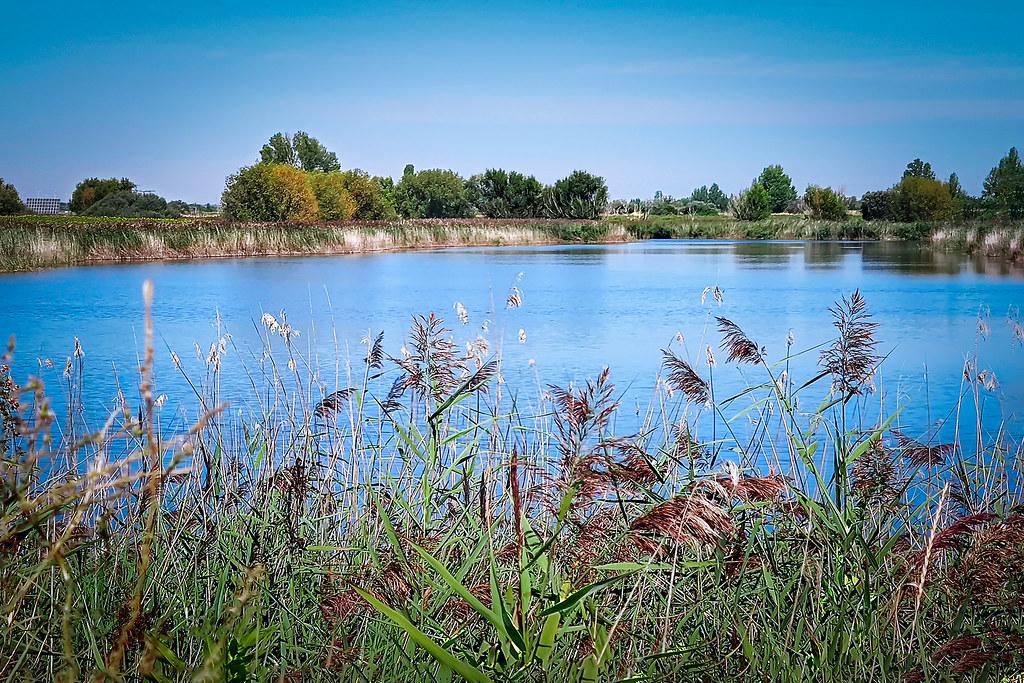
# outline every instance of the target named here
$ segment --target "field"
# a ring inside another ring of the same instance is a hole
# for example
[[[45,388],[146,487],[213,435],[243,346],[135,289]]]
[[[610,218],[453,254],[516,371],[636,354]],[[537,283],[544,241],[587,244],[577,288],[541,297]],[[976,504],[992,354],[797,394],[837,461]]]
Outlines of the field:
[[[70,416],[53,415],[38,382],[18,390],[0,373],[2,470],[0,542],[0,667],[11,680],[376,681],[1007,681],[1024,667],[1024,509],[1019,481],[1024,451],[994,424],[975,439],[936,443],[926,437],[928,425],[897,426],[898,416],[881,413],[874,386],[879,360],[868,302],[855,292],[821,317],[836,333],[830,346],[766,358],[738,321],[712,320],[717,339],[699,364],[666,352],[657,391],[636,433],[615,432],[616,392],[608,371],[579,387],[546,387],[539,411],[527,411],[502,388],[501,361],[484,346],[456,347],[442,321],[431,316],[416,319],[399,358],[386,358],[380,337],[368,336],[358,362],[338,361],[338,381],[311,372],[287,323],[266,314],[261,322],[270,375],[253,383],[262,410],[246,419],[226,410],[218,391],[222,351],[214,345],[198,378],[192,428],[161,429],[159,389],[152,384],[154,330],[148,317],[138,386],[99,433],[78,433]],[[989,381],[973,356],[965,362],[958,423],[975,421]],[[751,384],[739,396],[716,396],[715,377],[742,364]],[[790,377],[789,359],[807,351],[819,357],[819,375]],[[65,372],[73,392],[83,359],[75,354]],[[805,399],[815,389],[830,397],[817,406]],[[505,307],[519,306],[513,289]]]
[[[0,273],[83,264],[153,260],[282,255],[362,253],[389,250],[465,246],[527,245],[572,242],[610,242],[658,238],[695,239],[870,239],[926,240],[941,248],[983,252],[992,256],[1021,258],[1024,235],[1020,226],[917,224],[866,222],[856,217],[844,222],[812,220],[800,216],[778,215],[764,221],[749,223],[722,216],[703,217],[659,216],[644,219],[614,215],[599,221],[464,219],[432,219],[385,222],[307,223],[232,223],[217,219],[121,219],[56,216],[0,217]]]

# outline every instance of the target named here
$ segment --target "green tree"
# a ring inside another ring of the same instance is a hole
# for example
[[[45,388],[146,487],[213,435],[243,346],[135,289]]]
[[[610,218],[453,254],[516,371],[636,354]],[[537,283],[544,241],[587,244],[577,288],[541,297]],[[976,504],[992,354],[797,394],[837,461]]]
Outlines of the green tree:
[[[294,167],[282,164],[256,164],[242,169],[228,177],[221,202],[225,216],[231,220],[248,221],[299,221],[316,219],[320,211],[307,173]]]
[[[467,195],[465,183],[461,177],[453,171],[441,169],[430,169],[417,172],[408,165],[402,178],[395,188],[395,198],[396,208],[401,215],[408,218],[451,218],[470,217],[473,212]]]
[[[719,211],[725,211],[729,208],[730,199],[719,187],[715,182],[710,187],[706,185],[696,188],[690,196],[690,200],[694,202],[699,202],[716,206]]]
[[[341,171],[341,166],[336,154],[326,149],[320,141],[303,131],[299,131],[293,136],[286,133],[277,133],[260,149],[260,163],[288,165],[297,167],[309,172],[320,172],[327,173]]]
[[[543,197],[545,215],[555,218],[584,219],[588,220],[597,219],[605,209],[608,202],[608,188],[603,178],[578,169],[565,178],[559,180],[544,190]]]
[[[0,215],[11,215],[23,213],[25,209],[18,192],[14,185],[6,182],[0,177]]]
[[[898,220],[905,222],[934,221],[947,219],[953,217],[956,206],[946,183],[921,176],[905,176],[895,188],[893,199],[893,211]]]
[[[542,203],[543,185],[533,176],[528,176],[514,171],[508,172],[501,169],[488,169],[482,174],[472,176],[467,182],[467,195],[471,203],[483,214],[492,218],[523,218],[536,217],[542,214]]]
[[[861,212],[864,219],[869,221],[882,220],[896,220],[895,210],[894,191],[890,189],[887,190],[868,192],[864,194],[861,200]]]
[[[1013,220],[1024,218],[1024,166],[1017,150],[1014,146],[1009,151],[990,172],[983,184],[982,202],[987,213],[996,217]]]
[[[355,201],[348,192],[344,176],[339,172],[326,173],[322,172],[316,172],[309,175],[309,182],[316,198],[319,210],[318,217],[322,220],[334,221],[351,219],[358,208]]]
[[[361,220],[389,220],[396,217],[396,212],[393,200],[387,195],[386,188],[394,182],[389,178],[375,178],[360,169],[354,169],[341,173],[345,188],[357,206],[353,218]]]
[[[930,180],[936,180],[935,174],[930,163],[922,161],[919,157],[908,163],[902,178],[912,177],[917,178],[922,178]]]
[[[76,213],[82,213],[92,205],[110,194],[117,192],[135,192],[136,184],[126,178],[119,179],[113,178],[106,179],[88,178],[77,184],[71,198],[69,209]]]
[[[771,198],[763,186],[755,182],[750,188],[739,196],[735,203],[734,212],[737,219],[747,221],[757,221],[767,219],[771,214]]]
[[[807,188],[803,197],[810,210],[811,217],[824,220],[840,221],[848,219],[845,198],[828,186],[824,188],[812,185]]]
[[[770,165],[764,169],[756,181],[767,191],[771,200],[771,211],[777,213],[783,212],[797,197],[797,192],[790,177],[786,174],[781,165]]]

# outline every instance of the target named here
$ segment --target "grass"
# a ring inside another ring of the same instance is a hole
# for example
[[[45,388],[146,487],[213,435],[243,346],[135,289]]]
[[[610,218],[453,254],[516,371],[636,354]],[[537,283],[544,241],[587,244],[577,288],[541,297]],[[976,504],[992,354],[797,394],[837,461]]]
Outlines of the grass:
[[[815,220],[793,215],[776,215],[765,221],[745,222],[726,216],[653,216],[645,219],[614,215],[599,221],[522,219],[510,220],[468,219],[373,222],[264,224],[232,223],[217,219],[128,219],[57,216],[0,217],[0,273],[92,263],[271,255],[334,254],[455,246],[527,245],[573,242],[609,242],[669,238],[678,239],[923,240],[937,247],[1014,259],[1024,257],[1024,230],[1018,225],[903,223],[867,222],[855,217],[843,222]]]
[[[256,408],[245,418],[225,410],[218,379],[231,341],[210,348],[204,375],[191,378],[196,394],[192,428],[161,429],[161,400],[151,378],[154,333],[148,313],[138,392],[97,432],[81,433],[79,420],[54,416],[38,380],[20,390],[1,372],[0,667],[11,680],[376,681],[1008,681],[1024,667],[1024,508],[1019,483],[1024,451],[994,424],[978,438],[936,444],[924,425],[901,427],[870,391],[880,363],[867,303],[856,293],[831,309],[837,340],[820,353],[820,374],[808,379],[789,376],[797,348],[769,360],[734,321],[708,318],[720,336],[694,361],[669,348],[653,400],[636,431],[616,433],[617,394],[608,371],[579,387],[547,387],[535,407],[501,383],[500,340],[477,339],[464,353],[436,316],[416,318],[399,357],[387,357],[381,336],[368,335],[359,361],[304,356],[288,323],[263,316],[264,353],[249,372]],[[987,383],[974,357],[965,364],[957,423],[977,420]],[[751,386],[740,396],[716,396],[715,377],[743,364]],[[75,355],[66,369],[70,391],[77,392],[82,359]],[[514,289],[505,308],[520,305]]]

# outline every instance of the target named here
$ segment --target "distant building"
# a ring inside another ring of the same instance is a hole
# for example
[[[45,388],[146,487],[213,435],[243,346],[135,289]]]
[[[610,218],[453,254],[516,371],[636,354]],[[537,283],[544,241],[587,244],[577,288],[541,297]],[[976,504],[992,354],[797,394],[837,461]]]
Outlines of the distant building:
[[[67,204],[56,198],[27,198],[24,202],[26,209],[33,213],[48,215],[56,215],[67,211]]]

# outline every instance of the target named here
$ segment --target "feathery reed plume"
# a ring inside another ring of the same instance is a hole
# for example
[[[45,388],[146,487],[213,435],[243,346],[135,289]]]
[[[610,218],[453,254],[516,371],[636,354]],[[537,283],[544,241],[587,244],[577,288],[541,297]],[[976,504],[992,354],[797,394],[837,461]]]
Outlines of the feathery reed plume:
[[[314,416],[321,418],[326,418],[338,414],[354,392],[354,388],[349,387],[344,389],[333,392],[329,394],[316,404],[314,411]]]
[[[1009,589],[1024,576],[1024,515],[1014,514],[991,525],[974,535],[974,541],[970,548],[961,556],[960,561],[948,571],[947,580],[958,589],[959,593],[977,600],[986,600],[996,603],[1003,591]]]
[[[744,333],[741,328],[729,319],[717,316],[718,328],[723,335],[722,349],[728,352],[727,362],[732,362],[756,364],[763,360],[765,352]]]
[[[887,448],[879,439],[857,460],[851,470],[851,487],[863,503],[870,506],[890,508],[894,506],[900,493],[904,488],[907,482],[893,451]]]
[[[671,389],[681,391],[689,401],[699,404],[705,404],[709,401],[710,389],[706,381],[700,377],[688,362],[679,358],[669,350],[663,350],[663,365],[669,372],[665,382]]]
[[[1007,665],[1024,657],[1024,637],[996,628],[989,628],[981,635],[965,634],[953,637],[932,653],[932,662],[944,665],[954,674],[963,675],[985,666],[995,660]]]
[[[588,437],[599,432],[606,427],[609,420],[619,406],[618,402],[612,400],[615,386],[610,381],[610,370],[606,367],[596,380],[588,380],[585,386],[578,390],[566,389],[553,385],[549,385],[549,392],[556,409],[555,416],[555,423],[560,451],[567,458],[583,456],[584,443]]]
[[[521,292],[517,286],[513,286],[510,290],[506,302],[506,309],[515,309],[521,307],[522,303],[522,296]]]
[[[725,537],[733,535],[737,530],[726,511],[699,493],[693,492],[678,496],[657,505],[644,514],[634,519],[630,525],[630,529],[636,532],[643,531],[669,537],[682,544],[698,543],[719,546]]]
[[[865,383],[869,380],[879,359],[875,352],[877,342],[874,337],[878,324],[872,321],[867,309],[867,303],[858,289],[848,298],[844,297],[829,310],[833,317],[833,324],[839,332],[837,340],[820,354],[820,364],[833,378],[833,388],[845,395],[861,394]]]
[[[370,345],[365,361],[369,368],[379,370],[383,369],[384,365],[384,356],[383,343],[384,333],[382,330],[376,337]]]
[[[733,497],[745,502],[766,502],[779,500],[788,487],[784,476],[771,474],[764,476],[734,476],[717,479],[718,483]]]
[[[942,465],[950,455],[954,452],[955,444],[950,443],[933,446],[927,445],[907,436],[898,430],[890,430],[896,439],[903,456],[907,458],[911,465],[917,467]]]
[[[964,548],[968,544],[969,538],[976,528],[992,521],[996,516],[991,513],[979,513],[959,518],[946,528],[934,534],[928,547],[920,550],[911,555],[910,559],[911,565],[916,572],[921,567],[929,555],[934,555],[946,550]]]
[[[459,386],[459,375],[468,370],[464,360],[458,356],[456,344],[448,337],[451,331],[444,327],[444,321],[432,313],[427,316],[414,316],[410,336],[411,350],[408,356],[391,359],[405,371],[404,389],[411,389],[423,396],[429,396],[439,401]]]

